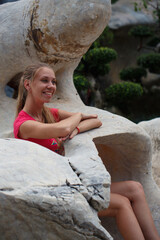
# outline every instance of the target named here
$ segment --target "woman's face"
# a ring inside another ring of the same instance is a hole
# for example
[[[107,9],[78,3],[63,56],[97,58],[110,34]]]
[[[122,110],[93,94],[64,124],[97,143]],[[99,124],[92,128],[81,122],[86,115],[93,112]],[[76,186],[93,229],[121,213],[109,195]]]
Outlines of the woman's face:
[[[46,103],[50,101],[52,97],[56,90],[56,81],[55,74],[52,69],[45,67],[41,67],[43,68],[38,69],[35,75],[33,80],[30,84],[30,91],[34,100],[42,103]]]

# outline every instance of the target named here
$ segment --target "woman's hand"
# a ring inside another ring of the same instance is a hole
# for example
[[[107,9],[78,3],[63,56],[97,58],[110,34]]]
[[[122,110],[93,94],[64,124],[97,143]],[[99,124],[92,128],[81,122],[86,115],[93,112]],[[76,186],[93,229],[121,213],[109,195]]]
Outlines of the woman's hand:
[[[89,114],[83,114],[82,112],[82,120],[90,119],[95,118],[99,117],[98,116],[97,114],[91,114],[87,115]]]
[[[58,137],[57,139],[59,143],[63,142],[70,138],[70,135],[65,136],[67,137]]]
[[[69,139],[71,139],[78,134],[78,129],[76,127],[71,134],[70,133]]]

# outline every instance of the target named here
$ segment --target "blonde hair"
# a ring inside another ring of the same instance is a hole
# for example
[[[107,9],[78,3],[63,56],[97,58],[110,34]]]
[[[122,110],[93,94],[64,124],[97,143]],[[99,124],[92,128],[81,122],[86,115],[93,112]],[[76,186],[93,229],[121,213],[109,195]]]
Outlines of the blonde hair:
[[[16,117],[17,117],[19,113],[23,108],[25,104],[27,96],[27,91],[25,87],[24,88],[24,83],[25,79],[27,79],[31,81],[33,81],[36,74],[39,69],[45,67],[49,68],[53,70],[50,66],[44,63],[37,63],[39,64],[34,64],[27,67],[23,73],[21,78],[20,80],[18,92],[17,104]],[[44,120],[45,123],[51,123],[55,122],[55,120],[49,108],[45,106],[43,106],[42,112],[42,116]]]

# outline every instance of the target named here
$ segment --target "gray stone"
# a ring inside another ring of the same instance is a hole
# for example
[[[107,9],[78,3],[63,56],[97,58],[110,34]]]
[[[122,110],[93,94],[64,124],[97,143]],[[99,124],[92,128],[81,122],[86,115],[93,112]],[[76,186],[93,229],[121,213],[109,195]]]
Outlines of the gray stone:
[[[109,22],[109,27],[112,29],[118,29],[122,27],[140,24],[153,24],[155,21],[151,13],[151,9],[149,9],[148,13],[145,9],[145,12],[142,6],[142,1],[140,0],[134,1],[136,0],[131,0],[129,1],[125,0],[121,0],[112,5],[112,14],[111,18]],[[134,8],[134,4],[136,1],[139,5],[141,2],[142,11],[138,11],[136,12]]]
[[[76,169],[73,171],[70,165],[69,158],[61,156],[41,146],[27,141],[12,139],[0,139],[1,146],[0,151],[1,160],[0,163],[0,217],[0,233],[1,239],[9,239],[9,235],[13,239],[37,239],[91,239],[95,240],[102,239],[112,239],[111,237],[100,224],[97,213],[92,206],[92,192],[85,187],[77,176]],[[107,193],[110,180],[109,174],[105,170],[104,166],[101,164],[100,168],[103,173],[106,184],[103,191]],[[97,182],[89,185],[98,191],[94,191],[93,202],[98,202],[99,195],[99,191],[96,187]],[[95,167],[92,171],[95,180],[98,174]],[[90,161],[86,160],[85,164],[88,165]],[[105,206],[107,206],[109,199],[108,199]],[[91,205],[87,204],[90,200]],[[88,182],[85,179],[87,187]]]
[[[0,75],[0,131],[1,142],[0,153],[0,207],[1,211],[0,226],[0,233],[1,239],[52,239],[56,240],[75,239],[95,240],[102,239],[112,239],[108,232],[113,236],[118,235],[114,222],[111,227],[109,222],[105,222],[106,231],[101,225],[97,216],[98,210],[108,207],[110,194],[110,175],[112,181],[131,180],[140,181],[143,185],[157,228],[160,222],[160,216],[158,212],[160,205],[160,197],[159,190],[152,177],[151,166],[151,140],[147,133],[140,127],[124,118],[99,109],[85,106],[80,99],[73,83],[73,72],[83,55],[109,22],[111,11],[110,0],[69,0],[66,6],[65,1],[47,0],[22,0],[15,3],[0,5],[0,52],[1,56]],[[49,63],[55,71],[58,83],[57,92],[49,106],[63,109],[74,112],[79,111],[86,113],[97,113],[104,126],[97,129],[78,135],[70,141],[65,143],[66,156],[62,157],[40,146],[23,140],[3,139],[13,136],[13,125],[16,101],[5,96],[4,87],[11,79],[28,65],[39,61],[43,61]],[[121,238],[116,236],[117,240]]]
[[[151,139],[152,147],[152,164],[153,176],[158,186],[160,187],[160,127],[159,129],[160,123],[160,118],[156,118],[148,121],[143,121],[138,124],[141,127],[148,133]]]

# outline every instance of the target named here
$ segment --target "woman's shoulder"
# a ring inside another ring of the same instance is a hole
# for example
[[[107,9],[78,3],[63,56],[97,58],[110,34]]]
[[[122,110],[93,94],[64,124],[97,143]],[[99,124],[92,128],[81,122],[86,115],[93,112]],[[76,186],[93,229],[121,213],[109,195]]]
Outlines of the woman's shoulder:
[[[22,124],[23,123],[26,121],[30,120],[34,120],[35,122],[34,118],[32,118],[29,114],[28,115],[25,111],[21,110],[15,120],[13,125],[14,129],[14,135],[16,138],[20,138],[18,136],[18,132],[20,127]]]
[[[20,121],[22,119],[30,120],[34,120],[35,119],[23,110],[21,110],[15,120],[16,121]]]
[[[60,109],[57,108],[49,108],[54,118],[57,122],[60,121],[58,110]]]
[[[30,120],[34,120],[35,122],[35,119],[25,112],[26,111],[21,110],[15,120],[13,126],[14,124],[14,128],[18,128],[17,127],[19,128],[21,124],[25,122],[26,121]]]

